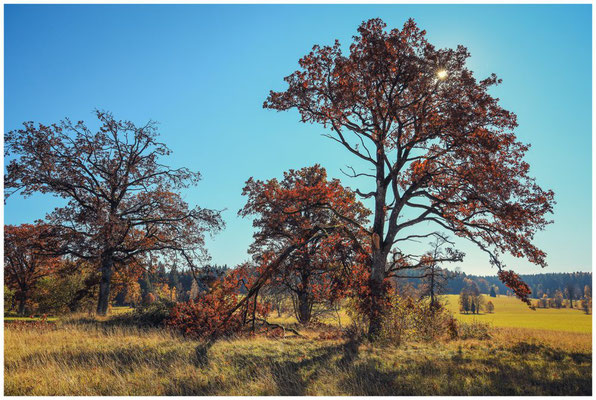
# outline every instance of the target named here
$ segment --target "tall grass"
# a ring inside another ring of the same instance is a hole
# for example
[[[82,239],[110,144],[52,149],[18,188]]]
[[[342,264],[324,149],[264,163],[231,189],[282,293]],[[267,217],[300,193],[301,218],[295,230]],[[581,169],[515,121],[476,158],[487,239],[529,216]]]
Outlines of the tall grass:
[[[259,337],[219,341],[207,350],[203,345],[162,329],[115,326],[86,318],[72,318],[47,328],[5,327],[5,395],[587,395],[591,394],[591,335],[508,329],[496,329],[489,340],[459,340],[441,343],[411,343],[400,346],[377,346],[340,340],[320,340],[313,334],[303,338],[270,339]]]

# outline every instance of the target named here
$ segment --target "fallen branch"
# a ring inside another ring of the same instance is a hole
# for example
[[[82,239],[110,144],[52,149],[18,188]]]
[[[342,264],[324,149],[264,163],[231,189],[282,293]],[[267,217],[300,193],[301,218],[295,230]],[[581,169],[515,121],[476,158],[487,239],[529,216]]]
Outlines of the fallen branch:
[[[280,324],[271,323],[264,319],[260,318],[255,318],[255,320],[263,323],[269,327],[276,328],[281,328],[283,332],[283,336],[285,339],[286,335],[286,331],[288,331],[300,337],[302,337],[302,335],[296,330],[292,328],[287,328]]]

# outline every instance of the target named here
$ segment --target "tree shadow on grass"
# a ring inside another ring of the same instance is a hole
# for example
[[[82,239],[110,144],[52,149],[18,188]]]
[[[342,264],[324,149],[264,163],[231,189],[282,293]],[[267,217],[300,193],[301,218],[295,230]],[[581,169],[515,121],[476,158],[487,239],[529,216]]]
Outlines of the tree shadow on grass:
[[[350,395],[360,396],[389,395],[394,396],[425,395],[496,395],[504,396],[525,395],[592,395],[591,357],[585,354],[568,352],[544,346],[533,347],[522,344],[511,347],[510,353],[471,359],[457,355],[450,358],[411,360],[401,361],[398,368],[392,368],[375,359],[367,359],[355,364],[348,368],[339,386]],[[560,368],[553,370],[554,363],[564,363],[570,368]]]
[[[341,354],[341,358],[337,362],[337,366],[342,367],[347,367],[357,358],[360,341],[352,339],[343,344],[327,348],[324,353],[314,357],[297,361],[274,362],[271,366],[271,373],[276,384],[279,395],[302,396],[306,394],[306,390],[313,381],[315,381],[319,374],[324,370],[324,366],[334,355]],[[302,373],[310,369],[314,371],[308,377],[304,377]]]
[[[166,371],[170,369],[173,363],[177,362],[183,357],[189,357],[177,349],[170,349],[166,350],[136,345],[127,347],[103,350],[101,349],[86,349],[83,351],[70,351],[64,350],[46,353],[35,353],[11,362],[5,362],[5,371],[17,370],[28,365],[39,365],[56,363],[73,368],[87,368],[100,367],[105,365],[109,365],[120,372],[132,372],[137,366],[148,365],[161,371]]]

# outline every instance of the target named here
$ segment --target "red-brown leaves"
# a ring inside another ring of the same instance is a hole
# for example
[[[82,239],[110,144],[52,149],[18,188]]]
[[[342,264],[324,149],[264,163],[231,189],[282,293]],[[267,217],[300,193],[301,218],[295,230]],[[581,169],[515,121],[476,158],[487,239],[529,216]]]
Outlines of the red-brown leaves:
[[[314,46],[313,51],[299,61],[301,69],[284,78],[289,87],[284,91],[270,93],[263,107],[279,110],[297,109],[304,121],[320,123],[332,129],[329,136],[372,167],[375,190],[366,196],[375,199],[373,232],[379,236],[381,245],[371,269],[382,269],[394,243],[407,235],[406,228],[430,224],[470,240],[489,254],[492,264],[503,267],[497,255],[503,253],[525,258],[540,266],[546,266],[546,254],[533,244],[534,235],[550,223],[546,216],[553,211],[554,192],[540,188],[529,174],[529,166],[523,159],[529,146],[519,142],[513,132],[517,125],[516,114],[502,108],[488,90],[501,81],[494,74],[479,82],[465,65],[469,52],[462,46],[452,49],[436,49],[411,19],[400,29],[387,30],[380,18],[362,22],[347,55],[342,53],[338,41],[332,46]]]
[[[531,293],[530,287],[523,281],[519,275],[514,272],[510,270],[509,271],[501,270],[498,274],[499,279],[519,297],[523,301],[529,305],[532,309],[534,308],[531,303],[529,297]]]
[[[175,306],[168,321],[168,325],[177,329],[186,335],[197,338],[210,339],[223,336],[228,336],[240,333],[246,322],[252,318],[253,313],[260,318],[265,318],[270,310],[269,305],[260,302],[248,301],[244,307],[236,312],[233,312],[241,297],[240,290],[243,286],[251,286],[254,279],[245,264],[238,267],[223,278],[215,282],[210,289],[202,294],[195,300],[191,300],[186,303],[180,303]]]
[[[56,209],[48,215],[47,222],[52,228],[52,237],[62,239],[52,250],[57,254],[67,254],[105,266],[105,278],[110,281],[112,266],[125,266],[132,262],[140,262],[151,254],[159,253],[162,257],[177,254],[189,261],[205,255],[204,236],[206,232],[219,230],[223,225],[219,212],[198,207],[191,208],[180,195],[181,190],[197,184],[201,175],[184,168],[173,169],[162,163],[162,157],[170,153],[169,147],[159,141],[156,123],[152,121],[139,127],[132,122],[116,120],[110,113],[96,111],[99,127],[94,133],[82,120],[75,124],[68,119],[49,126],[27,122],[22,129],[8,132],[5,137],[5,154],[15,156],[7,166],[5,181],[8,196],[19,191],[26,196],[35,192],[50,193],[68,200],[66,206]],[[103,290],[99,297],[107,298]],[[108,305],[104,300],[102,308]]]
[[[358,238],[369,211],[356,201],[354,193],[342,187],[338,180],[327,181],[325,169],[316,164],[315,166],[286,172],[282,181],[274,179],[265,182],[249,179],[243,191],[244,195],[248,196],[247,205],[238,213],[243,216],[256,215],[253,225],[257,229],[251,251],[264,266],[263,258],[271,258],[290,246],[298,246],[272,276],[271,283],[283,286],[297,297],[312,304],[340,298],[345,294],[354,257],[360,244]],[[318,231],[323,232],[317,239],[313,241],[313,233]],[[303,316],[298,319],[309,319],[309,315]]]
[[[30,293],[34,288],[40,278],[47,276],[59,270],[62,266],[61,260],[57,257],[52,257],[43,252],[43,248],[47,246],[51,239],[47,235],[48,227],[41,224],[23,224],[18,226],[8,225],[4,226],[4,271],[5,283],[10,287],[16,290],[16,296],[20,303],[20,311],[22,311]]]

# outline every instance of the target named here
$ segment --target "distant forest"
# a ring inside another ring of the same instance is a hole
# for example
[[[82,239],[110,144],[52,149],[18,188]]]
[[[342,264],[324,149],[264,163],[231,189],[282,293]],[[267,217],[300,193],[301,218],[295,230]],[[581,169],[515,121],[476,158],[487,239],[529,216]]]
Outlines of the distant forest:
[[[204,290],[203,283],[225,275],[230,270],[227,265],[206,267],[198,278],[201,285],[193,284],[194,279],[190,270],[180,270],[176,268],[167,270],[161,265],[153,272],[144,272],[139,279],[140,293],[142,300],[151,293],[157,295],[163,290],[164,284],[170,289],[175,288],[175,301],[185,301]],[[571,273],[545,273],[520,276],[529,285],[532,291],[532,298],[540,298],[545,294],[550,298],[554,296],[557,289],[564,293],[566,289],[573,288],[575,298],[581,298],[586,285],[592,288],[592,272],[575,272]],[[508,295],[511,291],[495,276],[486,276],[470,275],[458,271],[442,270],[447,279],[442,294],[459,294],[466,284],[465,279],[476,282],[481,292],[488,295],[492,286],[497,294]],[[398,286],[410,285],[414,287],[419,287],[425,283],[424,279],[415,278],[421,271],[412,270],[404,274],[413,278],[398,278]],[[127,305],[126,292],[121,292],[116,296],[114,305]]]
[[[582,296],[586,285],[592,287],[592,272],[574,272],[572,273],[546,273],[527,275],[520,275],[523,281],[530,286],[532,293],[531,298],[540,298],[545,294],[550,298],[554,296],[555,292],[559,289],[562,293],[568,288],[573,288],[575,297],[578,298]],[[510,290],[495,276],[484,276],[468,275],[464,273],[454,273],[453,278],[449,279],[446,288],[446,294],[459,294],[464,286],[464,277],[476,282],[482,292],[488,294],[491,286],[496,286],[496,290],[498,294],[506,294]]]
[[[573,272],[571,273],[546,273],[526,275],[520,275],[523,281],[530,286],[532,293],[531,298],[542,298],[545,293],[549,298],[554,297],[556,291],[559,290],[564,293],[566,289],[573,289],[574,298],[579,298],[583,295],[585,285],[592,287],[592,272]],[[469,275],[463,272],[444,270],[444,273],[447,279],[444,289],[443,294],[459,294],[466,284],[465,279],[471,280],[476,282],[481,292],[489,295],[491,287],[495,287],[495,293],[505,295],[511,292],[499,279],[496,275],[488,276]],[[419,286],[424,281],[416,278],[399,278],[399,285],[403,285],[410,284],[415,287]],[[419,272],[412,271],[407,274],[409,276],[417,276]]]

